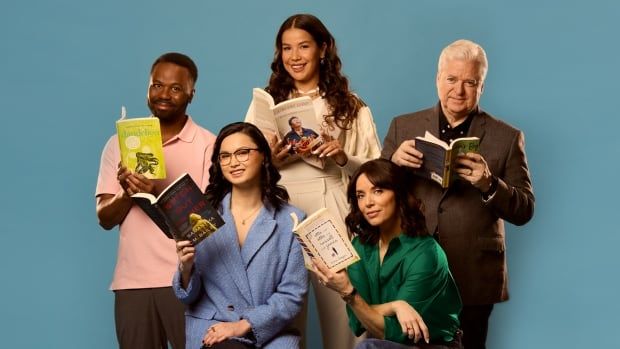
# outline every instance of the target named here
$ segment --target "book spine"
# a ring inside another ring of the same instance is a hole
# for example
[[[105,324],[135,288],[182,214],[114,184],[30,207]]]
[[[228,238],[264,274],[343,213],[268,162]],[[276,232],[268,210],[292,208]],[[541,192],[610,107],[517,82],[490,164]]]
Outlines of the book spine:
[[[314,254],[312,253],[308,247],[297,233],[294,234],[297,239],[299,243],[302,247],[306,253],[310,258],[314,258]]]
[[[451,182],[452,164],[453,161],[452,156],[452,150],[448,150],[445,154],[444,165],[444,172],[442,178],[443,178],[442,185],[443,188],[447,188]]]

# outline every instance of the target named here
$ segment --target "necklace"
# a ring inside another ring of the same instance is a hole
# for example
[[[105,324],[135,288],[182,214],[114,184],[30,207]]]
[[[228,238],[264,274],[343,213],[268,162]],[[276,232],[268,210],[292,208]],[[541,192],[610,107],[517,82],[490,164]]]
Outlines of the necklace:
[[[314,99],[320,96],[320,92],[319,87],[306,91],[301,91],[295,88],[292,92],[292,97],[295,98],[303,96],[308,96],[312,99]]]
[[[260,205],[255,209],[247,216],[241,220],[241,224],[244,225],[246,224],[246,221],[259,211],[259,209],[263,206],[261,205]]]

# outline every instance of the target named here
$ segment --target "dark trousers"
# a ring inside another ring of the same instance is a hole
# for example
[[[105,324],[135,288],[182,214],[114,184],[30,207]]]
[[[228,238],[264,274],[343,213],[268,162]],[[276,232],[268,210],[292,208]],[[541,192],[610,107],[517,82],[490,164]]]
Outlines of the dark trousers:
[[[493,308],[493,304],[487,305],[463,306],[462,310],[459,317],[460,322],[460,326],[463,332],[463,345],[464,349],[486,349],[486,341],[488,329],[488,321]]]
[[[237,341],[233,340],[226,340],[226,341],[213,345],[209,347],[203,345],[201,349],[208,349],[206,348],[215,349],[251,349],[255,348],[255,346]]]
[[[171,287],[162,288],[115,290],[115,318],[117,339],[121,349],[134,349],[138,348],[151,349],[167,349],[169,341],[173,349],[185,349],[185,327],[184,306],[175,296]]]

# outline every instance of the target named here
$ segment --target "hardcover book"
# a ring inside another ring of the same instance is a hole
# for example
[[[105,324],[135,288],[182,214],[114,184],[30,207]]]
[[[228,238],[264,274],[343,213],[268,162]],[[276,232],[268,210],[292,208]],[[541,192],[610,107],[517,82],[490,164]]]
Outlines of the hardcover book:
[[[162,179],[166,178],[166,169],[165,167],[161,131],[159,119],[155,117],[146,117],[126,119],[125,110],[123,106],[121,119],[116,121],[116,125],[121,157],[121,163],[131,171],[135,173],[141,174],[151,179]]]
[[[416,137],[415,142],[415,148],[423,153],[423,162],[422,166],[413,172],[417,175],[435,181],[444,188],[448,188],[451,183],[458,178],[458,174],[454,171],[455,167],[455,161],[458,155],[469,153],[479,153],[479,137],[466,137],[455,139],[449,145],[427,131],[423,137]]]
[[[184,173],[161,192],[158,197],[148,193],[138,193],[131,196],[133,200],[157,225],[167,237],[177,241],[184,240],[189,240],[194,246],[213,233],[225,223],[217,211],[210,204],[202,192],[189,174]]]
[[[311,258],[316,258],[320,260],[332,271],[337,272],[360,260],[360,258],[351,243],[345,228],[326,208],[322,208],[308,217],[302,222],[298,222],[298,218],[293,212],[291,215],[294,225],[293,231],[303,249],[306,268],[313,270]]]
[[[315,155],[311,154],[311,151],[322,144],[323,140],[321,134],[323,129],[318,125],[312,100],[309,96],[304,96],[287,100],[276,105],[271,95],[261,88],[253,88],[253,103],[255,110],[255,125],[266,135],[269,140],[269,135],[276,135],[278,139],[286,145],[290,146],[289,153],[289,161],[293,161],[300,158],[313,166],[320,168],[324,168],[324,160]]]

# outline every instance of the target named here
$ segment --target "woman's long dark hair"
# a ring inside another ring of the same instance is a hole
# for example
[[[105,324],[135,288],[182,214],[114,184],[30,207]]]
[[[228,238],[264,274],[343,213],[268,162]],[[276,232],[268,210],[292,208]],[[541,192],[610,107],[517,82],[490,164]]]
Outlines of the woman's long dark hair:
[[[294,80],[285,69],[282,59],[282,36],[285,31],[292,28],[302,29],[310,34],[317,44],[319,49],[325,45],[325,56],[319,67],[319,90],[326,100],[330,108],[328,118],[332,118],[336,125],[342,129],[349,129],[359,110],[365,104],[349,90],[348,79],[340,73],[342,64],[337,52],[335,39],[320,20],[311,14],[297,14],[288,18],[281,26],[276,36],[274,59],[271,65],[272,72],[267,90],[272,96],[275,102],[279,103],[287,99],[295,88]]]
[[[393,191],[395,196],[396,205],[401,221],[401,228],[404,234],[411,236],[423,236],[430,235],[427,230],[424,216],[421,209],[421,203],[413,196],[411,188],[411,180],[407,178],[405,171],[397,165],[385,159],[375,159],[365,163],[356,171],[348,185],[347,196],[350,207],[350,211],[345,220],[346,225],[350,232],[359,236],[360,240],[363,244],[377,244],[379,237],[379,229],[370,225],[364,217],[358,205],[356,191],[356,186],[358,178],[364,173],[370,182],[376,187]]]
[[[262,201],[269,204],[277,210],[281,208],[283,204],[288,202],[289,196],[285,188],[277,184],[281,177],[280,173],[272,163],[271,150],[267,141],[259,129],[251,123],[236,122],[223,127],[219,133],[216,139],[211,160],[212,164],[209,170],[210,177],[206,192],[207,199],[214,207],[218,207],[225,196],[231,191],[232,187],[231,183],[224,177],[219,162],[219,155],[221,148],[222,141],[227,137],[236,133],[241,133],[249,136],[256,145],[259,152],[263,154],[264,159],[261,165],[261,169],[260,173],[261,179],[260,183],[262,195]]]

